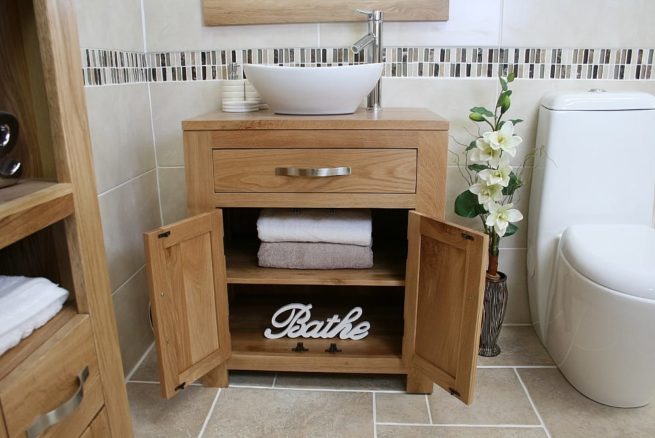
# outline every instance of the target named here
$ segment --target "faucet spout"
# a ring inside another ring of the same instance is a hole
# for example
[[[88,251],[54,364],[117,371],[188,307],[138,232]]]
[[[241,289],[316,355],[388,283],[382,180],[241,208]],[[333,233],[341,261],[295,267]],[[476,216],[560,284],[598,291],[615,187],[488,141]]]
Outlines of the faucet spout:
[[[368,33],[361,38],[351,46],[351,51],[355,54],[362,52],[365,48],[369,48],[369,53],[368,62],[377,63],[383,62],[382,26],[383,20],[383,12],[378,10],[372,11],[357,10],[357,12],[367,15],[368,19]],[[367,98],[367,110],[377,111],[381,110],[380,98],[381,92],[380,79]]]
[[[355,54],[357,54],[376,41],[376,37],[373,33],[369,33],[364,36],[359,40],[357,42],[353,43],[351,47],[351,51]]]

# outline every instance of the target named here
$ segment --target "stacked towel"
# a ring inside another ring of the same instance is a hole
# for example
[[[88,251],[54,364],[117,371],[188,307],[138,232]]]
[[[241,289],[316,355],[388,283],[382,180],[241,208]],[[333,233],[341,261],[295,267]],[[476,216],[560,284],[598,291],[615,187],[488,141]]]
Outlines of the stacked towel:
[[[68,296],[68,292],[44,278],[31,278],[16,276],[0,276],[0,355],[18,344],[20,340],[30,335],[32,331],[42,326],[56,315],[62,308]]]
[[[300,269],[365,269],[373,266],[371,214],[369,210],[302,209],[263,209],[257,222],[258,236],[262,242],[258,254],[259,266],[266,267]]]

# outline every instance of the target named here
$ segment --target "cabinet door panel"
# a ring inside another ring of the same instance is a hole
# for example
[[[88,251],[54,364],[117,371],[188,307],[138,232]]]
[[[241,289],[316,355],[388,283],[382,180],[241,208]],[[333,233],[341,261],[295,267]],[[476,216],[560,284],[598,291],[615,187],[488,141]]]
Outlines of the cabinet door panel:
[[[221,211],[209,212],[145,233],[145,241],[150,292],[161,376],[162,395],[167,398],[172,397],[181,385],[190,383],[224,362],[229,356],[231,350],[228,323],[228,311]]]
[[[464,228],[442,222],[414,212],[410,212],[408,233],[409,245],[406,286],[406,336],[403,355],[411,360],[410,366],[422,373],[466,403],[472,402],[484,290],[484,277],[486,268],[488,239],[486,235]]]

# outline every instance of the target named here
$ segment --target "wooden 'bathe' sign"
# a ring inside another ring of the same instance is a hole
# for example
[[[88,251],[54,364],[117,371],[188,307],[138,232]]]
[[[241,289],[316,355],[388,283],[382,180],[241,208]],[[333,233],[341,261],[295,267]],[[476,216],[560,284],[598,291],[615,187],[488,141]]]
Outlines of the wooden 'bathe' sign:
[[[271,322],[274,329],[267,328],[264,333],[265,338],[276,339],[285,337],[292,338],[311,338],[316,339],[321,338],[325,339],[338,337],[342,339],[360,340],[369,335],[370,324],[367,320],[354,324],[362,315],[362,307],[354,307],[342,319],[337,313],[324,321],[310,320],[312,304],[291,303],[280,308],[273,314]]]

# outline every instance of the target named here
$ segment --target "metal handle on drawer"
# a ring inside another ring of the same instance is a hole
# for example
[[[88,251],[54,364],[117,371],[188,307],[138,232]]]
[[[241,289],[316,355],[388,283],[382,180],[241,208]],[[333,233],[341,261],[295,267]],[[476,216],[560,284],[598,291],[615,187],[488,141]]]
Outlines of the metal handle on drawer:
[[[310,177],[322,177],[343,176],[351,175],[351,167],[337,167],[315,168],[280,167],[275,168],[275,174],[278,176]]]
[[[87,366],[77,375],[78,384],[78,388],[71,398],[56,408],[42,415],[34,421],[27,431],[27,438],[36,438],[49,428],[54,425],[60,422],[75,411],[79,407],[83,400],[84,396],[84,384],[89,376],[89,370]]]

